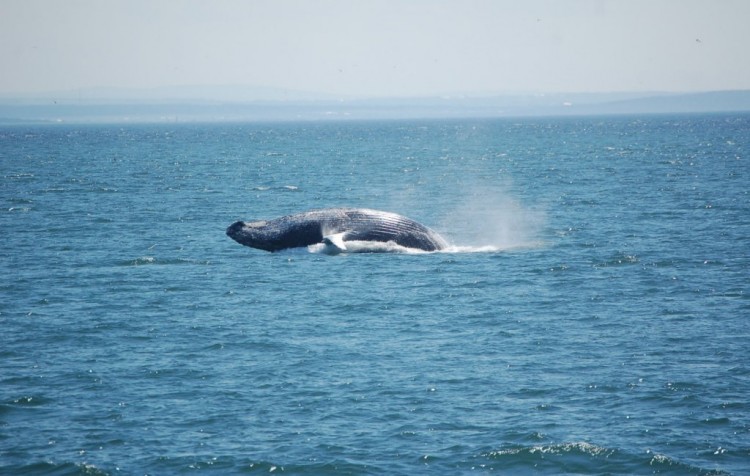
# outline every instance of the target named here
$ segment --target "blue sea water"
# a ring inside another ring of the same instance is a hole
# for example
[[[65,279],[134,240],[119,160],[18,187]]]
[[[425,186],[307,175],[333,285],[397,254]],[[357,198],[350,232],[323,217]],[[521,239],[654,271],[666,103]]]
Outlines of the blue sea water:
[[[0,264],[0,473],[5,474],[623,474],[750,474],[750,114],[723,115],[241,124],[78,125],[11,125],[0,128]],[[453,246],[445,252],[324,255],[307,249],[270,253],[241,246],[224,235],[227,226],[238,219],[263,219],[328,206],[368,207],[401,213],[441,232]]]

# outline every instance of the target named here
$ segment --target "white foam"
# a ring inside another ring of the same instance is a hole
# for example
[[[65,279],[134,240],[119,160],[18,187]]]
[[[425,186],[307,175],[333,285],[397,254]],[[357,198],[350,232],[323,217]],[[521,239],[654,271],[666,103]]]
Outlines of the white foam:
[[[418,254],[429,253],[424,250],[404,247],[392,241],[385,242],[375,241],[354,241],[345,241],[346,249],[344,250],[336,246],[324,243],[319,243],[308,246],[307,248],[310,253],[327,254],[334,255],[344,253],[391,253]]]
[[[316,243],[307,247],[307,252],[317,254],[337,255],[342,254],[367,253],[385,253],[418,254],[443,253],[448,254],[477,253],[498,253],[539,247],[542,243],[527,243],[522,246],[505,247],[492,245],[474,246],[451,245],[442,250],[432,252],[414,248],[410,248],[399,245],[391,241],[387,242],[369,241],[345,241],[346,249],[327,243]]]

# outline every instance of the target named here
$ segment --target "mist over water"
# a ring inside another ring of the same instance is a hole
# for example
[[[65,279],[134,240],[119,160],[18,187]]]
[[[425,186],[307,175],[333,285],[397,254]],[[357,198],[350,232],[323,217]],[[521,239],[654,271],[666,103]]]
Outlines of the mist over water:
[[[485,188],[458,198],[456,207],[450,210],[442,222],[441,229],[446,229],[446,237],[451,245],[448,251],[461,252],[483,251],[487,252],[539,247],[543,245],[543,234],[545,223],[545,212],[526,207],[503,190]]]

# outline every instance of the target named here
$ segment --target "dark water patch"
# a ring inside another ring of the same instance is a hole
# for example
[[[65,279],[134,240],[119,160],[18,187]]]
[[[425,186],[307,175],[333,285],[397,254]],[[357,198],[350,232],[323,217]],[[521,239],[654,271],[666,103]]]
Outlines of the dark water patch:
[[[112,474],[110,470],[103,470],[92,464],[84,463],[62,463],[40,462],[38,463],[0,466],[0,471],[4,474],[13,475],[68,476],[106,476]]]
[[[346,459],[333,459],[330,461],[315,461],[320,458],[312,457],[309,463],[276,464],[264,462],[243,463],[239,468],[242,473],[257,474],[279,474],[322,475],[370,475],[381,474],[385,466],[381,466],[370,464],[359,464],[355,462],[346,461]]]
[[[221,343],[214,343],[205,348],[205,350],[210,351],[220,351],[224,349],[225,347],[225,345]]]
[[[47,405],[53,402],[54,400],[43,396],[31,395],[25,395],[19,397],[8,399],[2,404],[9,408],[31,408],[43,406]]]
[[[713,426],[716,425],[727,425],[731,423],[731,419],[724,417],[715,417],[713,418],[707,418],[703,419],[700,423],[703,425]]]
[[[640,262],[639,258],[635,255],[620,253],[618,253],[609,257],[608,257],[603,261],[595,263],[594,266],[596,268],[606,268],[616,266],[622,266],[638,264]]]

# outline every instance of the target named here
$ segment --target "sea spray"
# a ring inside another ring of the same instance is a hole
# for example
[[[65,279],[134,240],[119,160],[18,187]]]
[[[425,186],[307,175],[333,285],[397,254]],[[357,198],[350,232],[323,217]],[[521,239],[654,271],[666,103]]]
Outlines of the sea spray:
[[[452,245],[449,251],[500,251],[521,248],[532,248],[540,246],[542,242],[540,237],[545,221],[545,213],[539,209],[527,207],[503,190],[491,190],[483,188],[467,195],[450,210],[442,221],[440,229]]]

